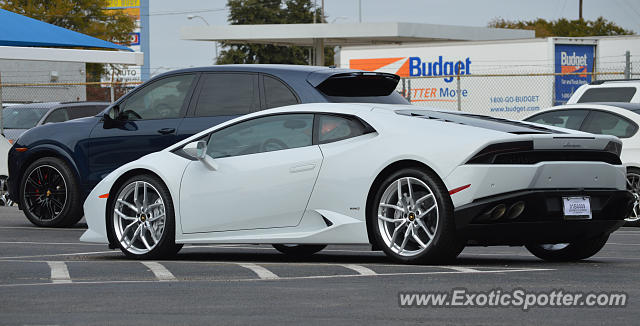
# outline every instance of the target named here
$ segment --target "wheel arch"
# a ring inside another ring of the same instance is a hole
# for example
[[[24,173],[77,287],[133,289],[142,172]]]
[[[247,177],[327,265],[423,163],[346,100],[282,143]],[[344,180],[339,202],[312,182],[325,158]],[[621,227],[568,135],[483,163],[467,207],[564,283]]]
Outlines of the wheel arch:
[[[640,164],[627,164],[626,167],[628,169],[633,169],[637,171],[638,172],[640,172]]]
[[[19,171],[18,175],[22,176],[27,168],[34,162],[39,159],[47,157],[52,157],[60,159],[70,166],[76,178],[80,181],[80,176],[78,168],[75,162],[71,156],[65,151],[57,146],[44,145],[42,146],[35,147],[29,150],[29,156],[25,158],[22,165]]]
[[[111,227],[109,227],[109,210],[115,198],[115,193],[122,185],[128,179],[134,176],[139,175],[149,175],[156,178],[166,186],[167,186],[163,179],[155,172],[149,169],[141,168],[137,168],[128,171],[119,176],[113,183],[109,190],[109,194],[105,208],[105,222],[107,237],[109,244],[109,248],[116,249],[117,247],[116,243]]]
[[[36,161],[42,158],[50,157],[62,160],[66,164],[68,165],[77,181],[80,188],[82,188],[80,173],[76,164],[70,154],[60,147],[46,144],[48,145],[42,145],[32,148],[27,151],[28,155],[17,165],[18,170],[11,175],[15,175],[15,179],[11,177],[11,180],[9,192],[14,199],[20,209],[22,209],[19,198],[19,193],[22,181],[25,176],[25,173],[28,167]],[[83,189],[78,189],[81,193]]]
[[[393,173],[399,170],[407,168],[416,168],[428,172],[438,178],[438,180],[444,184],[442,178],[428,165],[419,161],[411,159],[405,159],[396,161],[388,165],[380,171],[369,188],[366,201],[365,216],[366,228],[369,242],[372,246],[372,250],[379,250],[374,239],[373,221],[369,213],[374,204],[373,202],[375,195],[377,189],[384,180]]]

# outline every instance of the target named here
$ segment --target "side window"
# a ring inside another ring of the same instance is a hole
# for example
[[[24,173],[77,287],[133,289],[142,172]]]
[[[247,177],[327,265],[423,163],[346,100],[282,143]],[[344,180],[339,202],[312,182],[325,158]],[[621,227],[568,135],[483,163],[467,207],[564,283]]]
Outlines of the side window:
[[[371,130],[357,119],[353,117],[326,115],[318,115],[318,143],[323,144],[359,136],[367,133]]]
[[[299,103],[297,98],[287,86],[280,81],[275,78],[267,76],[264,76],[264,83],[266,103],[266,108],[273,108],[282,106],[291,105]]]
[[[313,114],[284,114],[258,118],[236,124],[221,130],[215,132],[211,135],[207,149],[207,154],[214,158],[219,158],[244,155],[302,147],[312,145]]]
[[[579,99],[578,99],[577,103],[595,102],[630,102],[636,92],[636,87],[603,87],[601,88],[593,88],[587,89]]]
[[[156,81],[151,84],[146,86],[138,92],[133,95],[120,105],[120,115],[129,120],[167,119],[180,117],[180,112],[195,75],[190,74],[188,75],[181,75],[164,78]]]
[[[226,116],[243,115],[254,111],[259,107],[257,93],[255,87],[255,83],[257,76],[252,74],[228,73],[205,74],[200,81],[202,85],[196,105],[195,116]]]
[[[589,111],[587,110],[558,110],[540,114],[532,117],[525,121],[543,124],[552,126],[578,130],[582,124],[587,115]]]
[[[596,134],[614,135],[620,138],[628,138],[634,135],[639,127],[636,124],[618,115],[600,111],[592,111],[587,120],[581,129],[583,131]]]
[[[67,108],[67,109],[69,113],[69,119],[75,119],[84,117],[95,116],[106,108],[106,106],[73,106],[75,107],[71,107]]]
[[[49,116],[45,119],[44,123],[50,123],[61,122],[69,120],[69,115],[66,108],[59,108],[50,113]]]

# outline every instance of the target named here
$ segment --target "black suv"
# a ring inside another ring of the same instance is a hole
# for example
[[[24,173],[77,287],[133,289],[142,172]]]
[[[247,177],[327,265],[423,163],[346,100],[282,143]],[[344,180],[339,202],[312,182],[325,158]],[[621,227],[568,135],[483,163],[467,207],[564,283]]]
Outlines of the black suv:
[[[27,131],[16,141],[9,154],[9,193],[32,223],[41,226],[68,226],[76,223],[83,215],[82,204],[91,189],[105,176],[119,166],[166,147],[205,129],[238,116],[265,109],[300,103],[329,102],[357,102],[409,104],[396,90],[399,79],[398,75],[321,67],[284,65],[224,65],[171,71],[153,78],[122,97],[99,115],[55,124],[46,124]]]

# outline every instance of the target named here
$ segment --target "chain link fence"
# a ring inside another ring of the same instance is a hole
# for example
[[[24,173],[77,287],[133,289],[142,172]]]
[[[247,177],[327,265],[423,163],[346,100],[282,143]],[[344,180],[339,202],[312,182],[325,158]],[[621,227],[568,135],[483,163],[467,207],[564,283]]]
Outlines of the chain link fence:
[[[591,81],[621,79],[640,79],[640,60],[621,61],[619,57],[614,60],[598,66],[598,71],[593,73],[550,73],[551,67],[539,67],[539,72],[535,72],[536,69],[527,69],[520,73],[501,73],[502,68],[497,66],[493,70],[483,66],[485,72],[472,74],[431,76],[403,78],[396,89],[414,105],[451,110],[455,110],[510,119],[522,119],[541,109],[564,103],[574,90],[578,88],[584,81],[577,83],[572,80],[576,76],[583,80],[590,77]],[[490,70],[496,71],[493,73],[486,72]],[[513,66],[508,68],[513,71]]]
[[[141,82],[74,82],[66,81],[64,82],[38,83],[28,82],[22,82],[0,83],[0,98],[4,105],[33,103],[46,102],[64,102],[87,101],[101,101],[112,102],[125,94],[137,86]]]
[[[140,82],[51,82],[47,83],[21,82],[13,81],[9,83],[0,83],[0,103],[3,109],[0,113],[0,133],[11,142],[16,139],[25,131],[40,124],[63,121],[97,114],[109,104],[136,87]],[[89,102],[81,103],[67,104],[69,102]],[[58,106],[59,102],[65,104]]]
[[[591,76],[591,80],[621,79],[625,77],[623,70],[599,73],[568,73],[488,74],[437,76],[410,78],[402,79],[397,90],[414,105],[451,110],[455,110],[513,119],[521,119],[540,109],[560,104],[556,98],[556,84],[560,78],[576,75],[581,76]],[[452,80],[447,82],[444,78]]]

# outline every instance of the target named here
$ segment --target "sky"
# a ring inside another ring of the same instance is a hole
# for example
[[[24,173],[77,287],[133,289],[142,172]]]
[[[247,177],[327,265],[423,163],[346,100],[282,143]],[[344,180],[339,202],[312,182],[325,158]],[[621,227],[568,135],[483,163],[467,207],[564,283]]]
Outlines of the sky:
[[[452,25],[477,26],[485,27],[489,21],[498,17],[510,20],[532,20],[538,18],[553,20],[561,18],[578,19],[578,0],[392,0],[362,0],[362,22],[407,22]],[[151,75],[170,70],[187,67],[212,65],[215,51],[213,44],[209,42],[191,41],[180,40],[180,28],[184,26],[226,25],[228,13],[225,0],[150,0],[150,9]],[[626,29],[640,32],[640,0],[583,0],[583,15],[585,19],[592,20],[601,16]],[[325,14],[329,23],[355,23],[359,21],[358,0],[325,0]],[[188,15],[198,15],[204,18],[187,19]],[[319,7],[323,0],[316,0]]]

